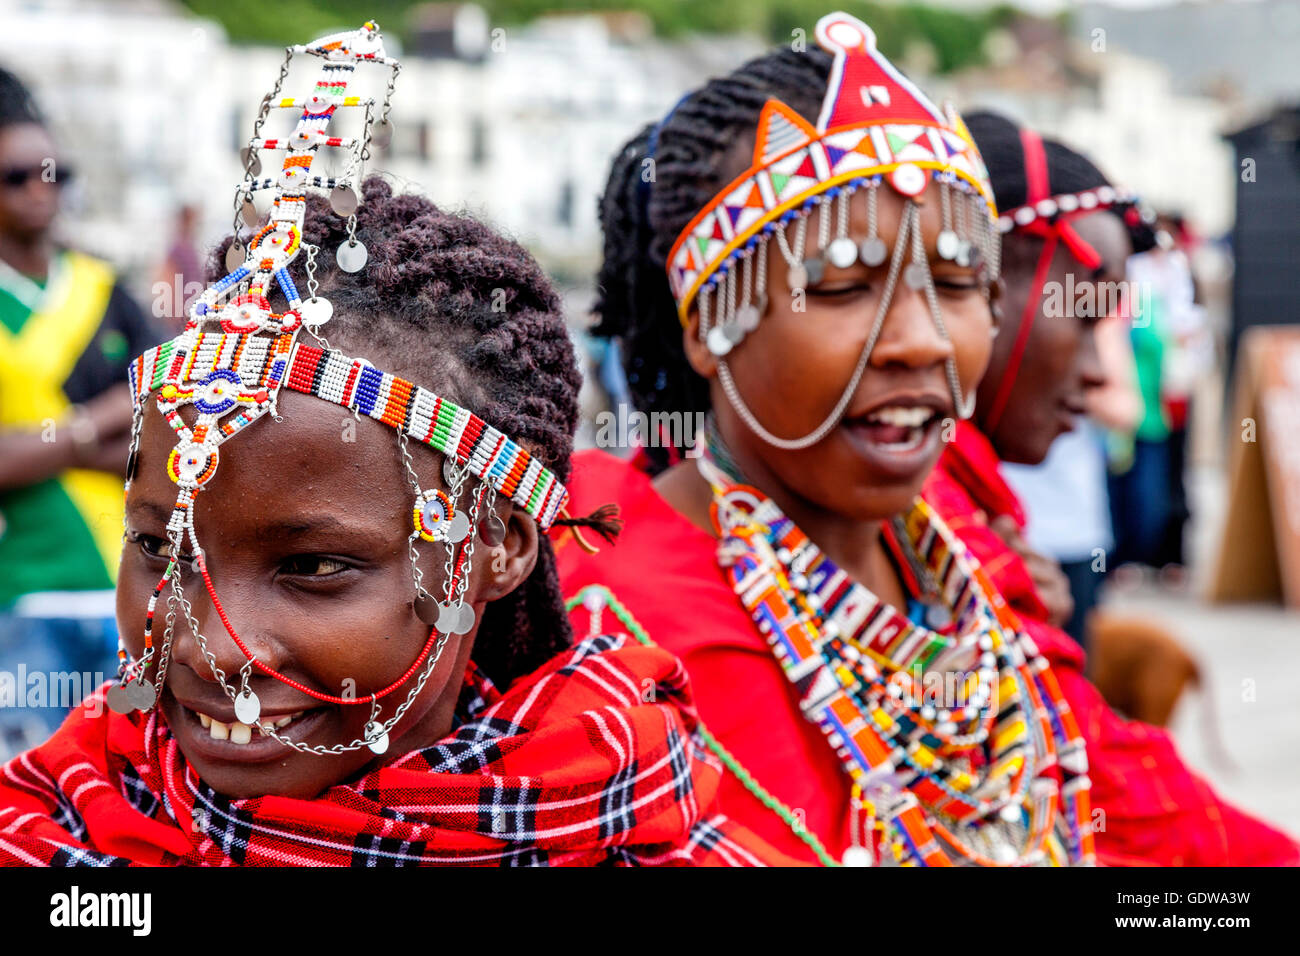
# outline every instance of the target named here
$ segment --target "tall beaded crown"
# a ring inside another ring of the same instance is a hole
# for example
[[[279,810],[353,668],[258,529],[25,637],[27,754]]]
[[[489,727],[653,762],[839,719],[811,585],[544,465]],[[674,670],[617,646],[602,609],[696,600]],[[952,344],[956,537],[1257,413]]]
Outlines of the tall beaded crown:
[[[981,156],[959,115],[950,105],[940,110],[878,51],[872,28],[845,12],[824,15],[814,31],[819,45],[835,57],[816,126],[778,99],[770,99],[761,112],[751,167],[719,192],[681,231],[666,261],[670,283],[683,325],[700,290],[714,291],[755,247],[800,212],[826,200],[846,197],[862,186],[877,186],[882,179],[904,196],[917,197],[934,177],[981,201],[990,220],[996,215],[992,190]]]

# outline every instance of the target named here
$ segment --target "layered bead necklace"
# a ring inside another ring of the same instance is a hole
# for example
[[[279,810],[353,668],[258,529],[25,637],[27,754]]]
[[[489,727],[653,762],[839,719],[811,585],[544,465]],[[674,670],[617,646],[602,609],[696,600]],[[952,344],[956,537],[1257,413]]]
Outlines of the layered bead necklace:
[[[851,779],[854,844],[845,862],[914,865],[1089,865],[1094,862],[1085,744],[1048,664],[962,543],[922,499],[887,526],[928,606],[925,626],[888,605],[838,567],[763,493],[743,483],[712,428],[697,464],[713,491],[712,517],[719,539],[718,562],[791,683],[804,717],[819,726]]]

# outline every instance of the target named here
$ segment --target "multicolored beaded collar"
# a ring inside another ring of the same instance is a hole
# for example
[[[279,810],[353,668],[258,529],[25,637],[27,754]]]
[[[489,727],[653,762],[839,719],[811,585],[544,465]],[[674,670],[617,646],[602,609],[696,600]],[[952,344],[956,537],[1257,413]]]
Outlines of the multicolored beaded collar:
[[[949,622],[938,631],[913,622],[846,575],[762,493],[725,473],[706,447],[697,464],[713,489],[719,563],[792,684],[804,717],[820,726],[854,784],[854,816],[861,841],[849,854],[854,863],[892,862],[907,865],[1039,865],[1092,864],[1093,856],[1085,744],[1046,661],[959,540],[921,499],[894,524],[898,540],[910,550],[912,569]]]
[[[368,21],[360,30],[325,37],[305,46],[290,47],[274,88],[265,99],[244,157],[245,175],[237,194],[243,221],[256,230],[247,242],[239,239],[239,218],[226,263],[231,272],[196,298],[183,334],[138,358],[129,370],[136,411],[126,486],[134,475],[144,408],[150,395],[178,438],[165,466],[179,492],[166,531],[175,557],[189,551],[216,612],[245,659],[237,688],[220,668],[190,609],[173,556],[150,598],[144,624],[144,653],[134,662],[119,642],[119,682],[107,695],[109,706],[120,712],[153,708],[166,676],[177,611],[182,612],[213,675],[233,703],[237,721],[302,752],[326,756],[367,747],[380,755],[388,748],[389,732],[410,706],[433,671],[451,634],[467,634],[475,624],[475,611],[465,600],[476,539],[498,546],[505,537],[505,526],[492,505],[503,494],[546,530],[563,510],[568,494],[555,476],[518,444],[470,412],[425,389],[330,348],[319,332],[332,315],[332,305],[317,293],[316,248],[301,238],[309,190],[328,191],[334,212],[348,218],[348,235],[335,254],[339,268],[352,273],[364,268],[368,253],[356,234],[357,184],[371,144],[392,135],[388,116],[399,63],[386,55],[378,25]],[[217,471],[221,445],[254,422],[276,414],[282,387],[330,401],[393,427],[414,497],[413,524],[408,541],[417,615],[431,627],[427,642],[407,671],[387,687],[349,696],[327,695],[277,672],[250,652],[221,604],[195,529],[192,504]],[[249,683],[254,668],[320,701],[340,705],[368,704],[372,711],[363,736],[346,744],[308,746],[259,721],[261,703]],[[416,547],[418,540],[445,545],[447,580],[440,600],[424,588]],[[442,454],[445,489],[422,489],[407,446],[410,437]],[[310,97],[283,97],[281,88],[296,54],[324,61]],[[382,102],[349,91],[358,66],[367,63],[388,67],[387,91]],[[298,110],[297,125],[288,137],[267,139],[258,134],[272,107]],[[365,115],[359,136],[332,135],[339,109],[364,108]],[[259,149],[286,151],[279,176],[260,179]],[[341,175],[315,174],[317,156],[326,149],[344,152]],[[307,254],[308,298],[299,295],[288,269],[302,251]],[[170,584],[163,642],[155,647],[153,629],[158,600]],[[261,224],[252,197],[262,189],[273,192],[268,223]],[[410,681],[407,696],[386,719],[380,702]],[[288,307],[273,312],[269,297],[276,288]],[[320,349],[297,339],[304,330],[322,343]],[[188,406],[196,415],[188,424],[180,413]]]

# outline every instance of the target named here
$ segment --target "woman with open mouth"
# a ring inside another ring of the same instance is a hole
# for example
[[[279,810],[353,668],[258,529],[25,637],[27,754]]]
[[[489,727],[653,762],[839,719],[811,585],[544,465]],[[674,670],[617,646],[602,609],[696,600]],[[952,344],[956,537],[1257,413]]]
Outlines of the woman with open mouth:
[[[1102,705],[1095,695],[1066,696],[1054,672],[1058,663],[1039,648],[962,541],[918,493],[961,421],[969,419],[999,326],[1001,287],[994,198],[978,148],[955,110],[935,106],[878,52],[869,27],[838,12],[817,23],[818,51],[778,50],[686,95],[665,118],[634,137],[615,160],[602,204],[606,256],[599,276],[598,331],[621,338],[629,384],[640,411],[684,418],[708,411],[706,434],[689,458],[651,446],[629,464],[600,451],[576,456],[571,488],[578,504],[617,500],[626,526],[618,544],[595,559],[566,544],[556,556],[581,629],[609,618],[683,658],[711,747],[727,767],[721,803],[727,813],[791,856],[828,865],[1055,865],[1137,862],[1152,833],[1101,826],[1107,809],[1090,804],[1089,759],[1108,744],[1087,736]],[[1180,763],[1149,772],[1191,778]],[[1142,750],[1138,735],[1121,743]]]

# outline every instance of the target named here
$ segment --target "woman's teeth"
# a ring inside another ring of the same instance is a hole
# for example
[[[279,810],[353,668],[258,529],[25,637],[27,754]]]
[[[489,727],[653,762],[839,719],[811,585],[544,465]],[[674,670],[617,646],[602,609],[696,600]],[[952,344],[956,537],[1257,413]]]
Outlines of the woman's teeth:
[[[251,740],[254,727],[239,721],[225,723],[202,713],[197,714],[202,727],[208,730],[212,739],[227,740],[236,744],[248,744]],[[280,718],[274,721],[268,721],[258,724],[256,728],[262,736],[266,736],[269,729],[283,729],[294,720],[302,716],[305,712],[301,711]]]
[[[934,409],[922,406],[890,406],[876,410],[866,417],[868,422],[908,428],[917,428],[926,423],[934,414]]]

